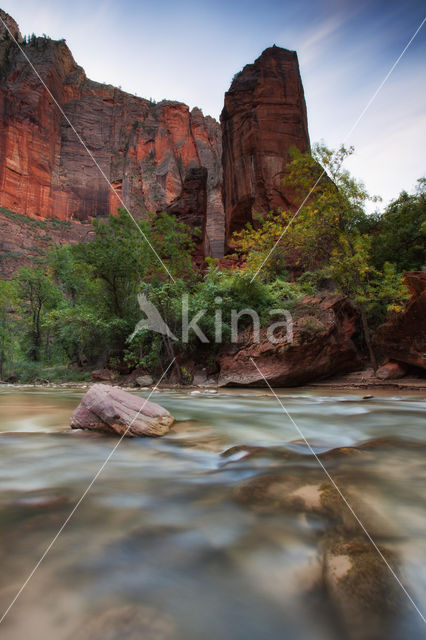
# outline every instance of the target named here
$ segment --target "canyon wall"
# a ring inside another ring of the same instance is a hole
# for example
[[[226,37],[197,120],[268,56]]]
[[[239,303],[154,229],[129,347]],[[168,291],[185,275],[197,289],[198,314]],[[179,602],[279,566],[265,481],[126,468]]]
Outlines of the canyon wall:
[[[196,108],[190,111],[187,105],[173,101],[153,102],[127,93],[110,85],[101,84],[88,79],[83,69],[76,64],[65,42],[33,37],[29,42],[21,41],[23,53],[13,41],[4,26],[0,26],[0,205],[20,214],[71,221],[87,221],[92,217],[115,212],[122,200],[135,217],[143,217],[147,212],[164,210],[181,195],[185,180],[192,169],[203,167],[207,170],[205,209],[201,214],[205,219],[204,247],[207,254],[220,257],[223,253],[224,215],[222,202],[221,133],[219,123]],[[105,177],[100,172],[28,62],[26,55],[96,160]],[[17,24],[8,21],[9,28],[19,34]],[[2,11],[2,17],[13,20]],[[108,180],[113,186],[116,193],[109,187]]]
[[[289,160],[289,149],[294,146],[304,152],[310,149],[305,100],[296,52],[274,46],[265,50],[253,64],[246,65],[234,78],[229,90],[225,95],[225,104],[221,115],[223,152],[223,169],[224,175],[223,194],[226,217],[226,234],[228,241],[233,232],[253,220],[253,213],[264,214],[272,210],[294,208],[292,194],[282,186],[282,179],[285,174],[285,167]]]
[[[112,86],[91,81],[74,59],[64,40],[55,41],[45,37],[21,38],[17,23],[0,9],[0,15],[21,45],[16,44],[4,25],[0,23],[0,207],[33,218],[56,219],[74,224],[88,222],[94,217],[114,213],[122,200],[135,218],[143,218],[148,212],[171,211],[191,225],[203,229],[197,251],[198,258],[208,255],[220,258],[233,232],[253,220],[253,215],[283,208],[295,209],[291,193],[281,185],[290,149],[293,145],[304,151],[309,149],[306,108],[296,53],[275,46],[265,50],[259,58],[236,75],[227,93],[220,125],[216,120],[182,103],[171,101],[154,102],[132,95]],[[81,136],[87,149],[80,142],[75,132]],[[93,153],[96,165],[87,152]]]

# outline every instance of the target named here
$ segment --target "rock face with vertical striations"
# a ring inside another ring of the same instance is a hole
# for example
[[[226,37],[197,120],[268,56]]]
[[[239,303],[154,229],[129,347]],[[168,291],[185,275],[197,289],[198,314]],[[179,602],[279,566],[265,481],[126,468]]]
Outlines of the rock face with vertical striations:
[[[89,80],[81,67],[77,65],[65,42],[33,37],[27,42],[21,39],[17,24],[3,12],[2,16],[13,33],[17,34],[23,50],[94,157],[105,177],[94,163],[55,103],[6,29],[0,24],[0,205],[20,214],[71,221],[86,221],[92,217],[115,212],[121,199],[136,217],[143,217],[147,211],[162,211],[180,196],[186,178],[192,169],[203,167],[207,170],[207,198],[205,210],[205,245],[214,256],[223,256],[224,217],[221,192],[221,132],[219,123],[196,108],[190,111],[187,105],[170,101],[154,102],[129,94],[114,87]],[[112,183],[118,196],[109,188],[108,181]]]
[[[306,109],[296,53],[275,46],[265,50],[259,58],[236,75],[226,96],[220,125],[216,120],[182,103],[165,100],[158,103],[132,95],[112,86],[90,80],[74,59],[64,40],[55,41],[47,37],[22,38],[17,23],[7,14],[1,11],[0,38],[0,207],[31,218],[56,219],[72,223],[90,221],[92,217],[114,213],[123,202],[136,218],[168,209],[204,231],[196,252],[220,258],[224,255],[225,237],[251,220],[254,212],[264,213],[272,209],[293,207],[292,194],[281,185],[291,146],[309,150]]]
[[[221,116],[222,131],[224,180],[223,193],[226,216],[226,236],[228,241],[233,232],[251,221],[255,212],[264,213],[281,208],[293,208],[292,195],[281,183],[289,157],[289,149],[294,146],[304,152],[310,149],[305,100],[296,52],[274,46],[265,50],[253,64],[246,65],[234,78],[229,90],[225,95],[225,104]]]

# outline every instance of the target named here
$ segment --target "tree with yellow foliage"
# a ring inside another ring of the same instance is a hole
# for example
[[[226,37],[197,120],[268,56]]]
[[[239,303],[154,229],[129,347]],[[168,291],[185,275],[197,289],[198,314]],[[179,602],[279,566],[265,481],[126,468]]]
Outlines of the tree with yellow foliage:
[[[292,189],[299,208],[295,212],[283,211],[268,214],[265,218],[258,217],[258,223],[234,234],[234,248],[245,257],[248,270],[256,277],[266,280],[282,275],[288,265],[298,265],[301,271],[319,271],[333,281],[335,286],[357,304],[360,313],[365,340],[373,368],[378,368],[370,339],[369,319],[376,314],[378,308],[401,310],[408,293],[402,281],[402,277],[391,264],[386,263],[381,271],[373,267],[371,256],[371,239],[368,235],[368,217],[365,212],[366,201],[375,199],[369,196],[363,184],[355,180],[343,166],[344,160],[353,153],[353,148],[341,147],[334,152],[323,145],[316,145],[312,154],[303,154],[297,150],[293,151],[284,181],[287,187]]]

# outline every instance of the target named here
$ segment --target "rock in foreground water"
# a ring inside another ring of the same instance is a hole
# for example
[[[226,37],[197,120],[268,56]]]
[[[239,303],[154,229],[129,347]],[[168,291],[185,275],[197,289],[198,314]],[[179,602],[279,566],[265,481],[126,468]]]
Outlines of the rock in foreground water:
[[[161,436],[168,432],[175,419],[168,411],[159,405],[129,393],[119,388],[101,384],[95,384],[87,392],[79,405],[72,414],[70,420],[70,426],[75,429],[84,429],[120,435],[133,436]]]

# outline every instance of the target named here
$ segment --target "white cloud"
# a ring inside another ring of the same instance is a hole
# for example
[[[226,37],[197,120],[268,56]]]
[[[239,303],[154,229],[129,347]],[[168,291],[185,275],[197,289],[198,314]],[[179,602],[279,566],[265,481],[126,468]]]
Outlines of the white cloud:
[[[319,56],[323,55],[325,50],[330,48],[330,41],[334,35],[338,32],[347,21],[347,16],[339,15],[335,14],[319,22],[315,22],[306,33],[306,35],[301,34],[301,42],[298,48],[298,56],[303,60],[306,67],[313,63],[317,63]]]

